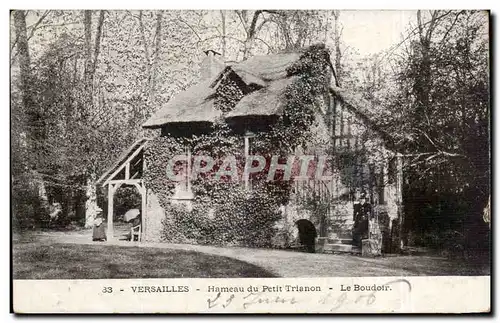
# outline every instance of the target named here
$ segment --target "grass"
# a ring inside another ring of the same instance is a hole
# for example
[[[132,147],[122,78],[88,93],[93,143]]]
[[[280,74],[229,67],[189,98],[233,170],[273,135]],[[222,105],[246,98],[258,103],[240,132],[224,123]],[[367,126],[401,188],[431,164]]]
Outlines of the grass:
[[[81,245],[54,243],[26,242],[13,244],[13,279],[97,279],[120,278],[190,278],[195,277],[200,278],[275,277],[273,274],[257,266],[231,258],[205,254],[199,252],[154,248],[125,247],[104,245]]]
[[[23,234],[13,234],[13,279],[95,279],[118,278],[196,278],[281,277],[348,277],[371,276],[399,276],[490,275],[490,259],[454,259],[433,255],[408,255],[386,256],[373,258],[348,255],[316,254],[269,249],[188,245],[170,245],[160,244],[145,247],[125,246],[105,244],[87,244],[91,238],[91,231],[66,233],[54,232],[50,233],[30,232]]]

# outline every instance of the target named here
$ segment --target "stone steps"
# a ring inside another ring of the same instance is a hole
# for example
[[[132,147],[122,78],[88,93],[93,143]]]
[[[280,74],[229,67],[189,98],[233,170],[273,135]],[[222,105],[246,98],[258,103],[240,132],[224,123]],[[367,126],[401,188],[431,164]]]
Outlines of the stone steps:
[[[352,238],[342,237],[333,237],[328,237],[330,238],[323,237],[319,238],[317,242],[316,252],[321,253],[341,253],[360,254],[362,249],[352,244]]]
[[[352,238],[339,238],[331,239],[333,238],[328,238],[326,242],[328,244],[352,244]]]
[[[321,251],[317,251],[319,252],[326,253],[344,253],[357,254],[361,254],[361,248],[358,247],[351,244],[333,243],[328,243],[323,246]]]

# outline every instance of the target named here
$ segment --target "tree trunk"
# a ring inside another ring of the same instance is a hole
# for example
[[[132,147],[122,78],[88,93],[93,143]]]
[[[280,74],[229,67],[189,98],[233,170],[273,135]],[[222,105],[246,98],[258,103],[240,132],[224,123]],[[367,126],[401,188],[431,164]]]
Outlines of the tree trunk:
[[[421,10],[417,10],[417,19],[420,44],[420,49],[422,57],[421,63],[419,67],[419,72],[420,76],[414,86],[417,99],[417,107],[415,116],[418,124],[424,117],[428,119],[429,117],[429,109],[431,105],[432,72],[432,64],[430,56],[431,54],[431,40],[436,24],[436,19],[439,11],[433,11],[429,22],[422,22],[422,15]]]
[[[81,121],[86,123],[92,101],[92,49],[91,37],[92,27],[92,10],[84,10],[84,25],[85,47],[85,56],[84,79],[84,95],[82,109],[80,112]]]
[[[221,19],[222,25],[222,47],[221,54],[222,52],[222,57],[225,57],[226,53],[226,17],[225,12],[224,10],[220,10]]]
[[[32,94],[32,78],[30,66],[30,57],[27,36],[25,15],[25,11],[17,10],[14,13],[14,22],[17,41],[18,54],[18,58],[20,69],[21,88],[22,98],[22,105],[28,120],[27,125],[29,136],[27,142],[29,152],[32,159],[30,166],[31,168],[36,169],[39,161],[38,154],[40,152],[39,145],[42,136],[43,124],[39,124],[42,120],[38,107],[34,104]]]
[[[151,71],[151,75],[149,77],[149,101],[154,100],[156,91],[156,80],[158,71],[158,67],[159,59],[161,51],[162,31],[162,27],[163,11],[159,10],[157,14],[156,30],[155,35],[155,48],[154,55],[152,63]]]
[[[85,228],[92,228],[94,220],[97,213],[97,198],[95,182],[95,175],[92,174],[89,179],[87,179],[86,191],[86,195],[87,199],[85,203]]]
[[[93,109],[94,78],[100,51],[100,45],[105,15],[105,11],[101,10],[100,13],[95,36],[94,55],[92,58],[92,11],[86,10],[84,14],[85,51],[86,54],[85,59],[84,86],[84,97],[83,110],[81,122],[86,122]],[[88,227],[95,217],[96,213],[97,205],[95,181],[96,179],[96,164],[95,166],[92,161],[87,166],[86,172],[87,174],[87,191],[86,189],[87,200],[85,206],[85,226]]]
[[[340,43],[341,35],[339,19],[340,17],[340,11],[336,10],[335,10],[333,14],[334,18],[334,29],[335,51],[335,59],[334,63],[337,80],[339,84],[341,80],[341,60],[342,56],[340,48]]]
[[[145,53],[145,57],[146,77],[147,77],[145,87],[144,89],[145,93],[144,93],[149,99],[150,89],[150,80],[152,72],[151,73],[152,69],[151,59],[149,51],[149,47],[146,36],[145,31],[145,29],[143,21],[143,14],[142,9],[139,13],[139,27],[144,48]]]
[[[43,208],[48,205],[48,200],[46,190],[42,176],[38,172],[39,161],[43,159],[39,156],[42,151],[41,142],[43,141],[45,128],[41,112],[38,106],[34,103],[32,93],[32,78],[30,64],[30,58],[26,25],[26,12],[21,10],[16,10],[14,13],[14,24],[17,41],[18,55],[20,70],[21,82],[22,102],[23,108],[28,120],[26,125],[28,130],[27,146],[28,156],[30,156],[29,167],[33,172],[34,183],[37,188],[39,197]]]
[[[31,77],[30,66],[30,58],[27,37],[26,27],[25,12],[21,10],[15,10],[14,13],[14,18],[15,30],[17,41],[18,52],[21,77],[21,82],[23,105],[27,108],[31,104],[30,95],[30,81]]]

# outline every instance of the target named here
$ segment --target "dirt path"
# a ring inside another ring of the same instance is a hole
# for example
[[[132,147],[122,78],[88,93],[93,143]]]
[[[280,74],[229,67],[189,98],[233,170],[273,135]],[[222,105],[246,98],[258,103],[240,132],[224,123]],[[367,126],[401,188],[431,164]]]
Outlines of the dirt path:
[[[370,258],[348,255],[313,254],[281,250],[232,247],[221,247],[196,245],[161,243],[120,241],[104,242],[92,242],[91,237],[91,229],[74,232],[55,232],[37,233],[35,239],[43,243],[99,244],[115,245],[124,247],[161,248],[192,251],[233,258],[259,266],[281,277],[301,277],[314,276],[319,277],[332,276],[341,277],[364,276],[405,276],[428,275],[490,275],[489,265],[465,263],[465,261],[451,260],[443,257],[425,256],[398,256]]]

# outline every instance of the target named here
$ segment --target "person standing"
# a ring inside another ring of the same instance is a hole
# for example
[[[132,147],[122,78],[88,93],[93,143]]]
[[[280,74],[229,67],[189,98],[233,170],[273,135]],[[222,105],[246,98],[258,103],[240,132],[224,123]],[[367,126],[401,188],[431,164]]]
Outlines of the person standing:
[[[105,229],[104,221],[104,217],[102,211],[102,209],[98,207],[96,210],[96,216],[94,220],[93,227],[93,231],[92,240],[95,241],[106,241],[107,239]]]
[[[357,246],[361,246],[363,239],[368,239],[369,231],[369,220],[371,217],[371,205],[367,199],[366,193],[361,192],[359,201],[354,203],[354,211],[353,218],[354,222],[353,233],[353,244]]]

